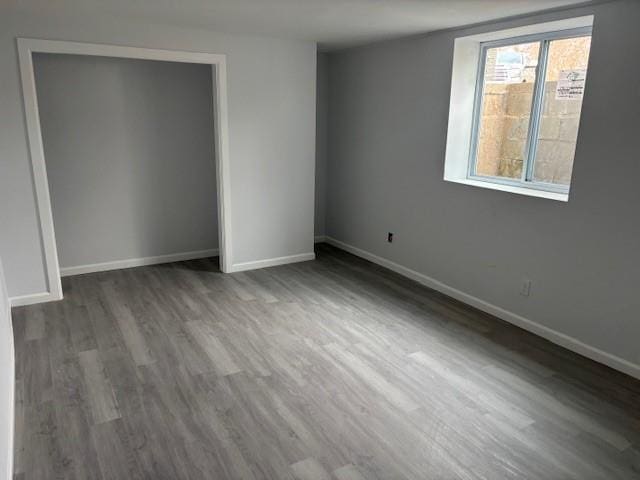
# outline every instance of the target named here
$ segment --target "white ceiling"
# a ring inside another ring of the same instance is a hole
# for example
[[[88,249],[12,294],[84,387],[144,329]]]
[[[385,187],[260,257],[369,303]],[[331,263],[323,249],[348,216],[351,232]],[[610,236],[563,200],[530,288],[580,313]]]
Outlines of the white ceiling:
[[[585,2],[584,0],[55,0],[21,0],[16,3],[26,9],[36,9],[42,13],[71,8],[75,13],[88,14],[95,12],[110,14],[120,17],[137,17],[154,22],[169,25],[198,27],[227,32],[249,33],[317,41],[322,50],[329,50],[362,44],[383,39],[444,29]]]

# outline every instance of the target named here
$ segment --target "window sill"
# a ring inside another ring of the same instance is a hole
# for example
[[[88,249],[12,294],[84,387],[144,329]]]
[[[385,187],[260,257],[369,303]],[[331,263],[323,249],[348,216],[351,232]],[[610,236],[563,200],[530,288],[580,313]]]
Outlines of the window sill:
[[[568,202],[568,193],[560,193],[509,185],[481,181],[465,178],[454,179],[452,178],[445,178],[446,181],[488,189],[541,198],[564,202]]]

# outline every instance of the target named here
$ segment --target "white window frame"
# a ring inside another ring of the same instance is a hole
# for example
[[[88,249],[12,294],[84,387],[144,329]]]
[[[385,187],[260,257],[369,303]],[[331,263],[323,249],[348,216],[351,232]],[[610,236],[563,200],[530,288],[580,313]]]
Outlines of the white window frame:
[[[551,41],[580,37],[591,36],[593,27],[579,27],[573,29],[537,34],[480,43],[481,48],[474,106],[472,133],[470,151],[468,178],[480,181],[484,181],[568,194],[569,190],[569,185],[556,184],[536,181],[534,177],[534,170],[544,96],[544,87],[546,79],[546,70],[548,62],[549,45]],[[483,175],[477,174],[477,153],[484,93],[484,81],[487,51],[492,48],[521,44],[525,43],[540,43],[529,124],[528,132],[523,161],[522,175],[520,179]]]
[[[568,202],[569,186],[533,181],[533,170],[538,136],[542,102],[544,94],[544,83],[549,41],[591,35],[594,16],[587,16],[514,28],[465,37],[457,38],[455,42],[451,94],[445,163],[444,180],[484,188]],[[486,57],[486,50],[490,48],[534,41],[542,42],[536,72],[536,80],[522,175],[521,179],[509,179],[502,177],[481,176],[475,173],[477,144],[484,83],[484,64]]]

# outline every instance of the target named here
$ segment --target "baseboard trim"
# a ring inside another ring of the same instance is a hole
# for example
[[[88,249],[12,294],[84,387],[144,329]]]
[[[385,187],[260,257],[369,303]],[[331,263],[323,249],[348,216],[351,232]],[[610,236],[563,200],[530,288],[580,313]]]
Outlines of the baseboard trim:
[[[216,247],[216,249],[211,249],[178,253],[155,256],[136,258],[84,265],[61,268],[60,271],[62,277],[90,273],[113,270],[152,265],[166,263],[204,258],[218,255],[219,251]]]
[[[48,302],[59,300],[61,299],[54,294],[50,292],[42,292],[40,293],[23,295],[19,296],[10,297],[9,299],[11,307],[16,307]]]
[[[636,364],[587,344],[575,338],[545,326],[459,290],[433,278],[389,260],[364,250],[345,243],[334,238],[327,236],[325,241],[336,247],[377,264],[415,281],[421,284],[492,315],[546,339],[560,346],[636,378],[640,380],[640,365]]]
[[[59,271],[63,277],[67,276],[143,266],[204,258],[218,255],[218,249],[205,250],[123,260],[63,268]],[[308,253],[241,263],[232,265],[229,273],[256,269],[292,263],[315,260],[315,253]],[[49,292],[10,297],[10,307],[16,307],[59,300],[62,299]]]
[[[279,257],[268,259],[246,262],[236,264],[232,265],[231,272],[237,272],[257,269],[281,265],[306,261],[315,260],[315,253],[311,252],[311,253],[300,254],[288,256]]]
[[[314,238],[314,243],[323,243],[327,241],[327,236],[325,235],[316,235]]]

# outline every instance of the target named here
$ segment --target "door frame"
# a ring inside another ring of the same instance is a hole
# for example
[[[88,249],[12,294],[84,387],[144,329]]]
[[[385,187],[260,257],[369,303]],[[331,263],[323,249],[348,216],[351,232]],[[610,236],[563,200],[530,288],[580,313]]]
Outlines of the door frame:
[[[213,97],[215,153],[218,211],[218,228],[220,269],[224,272],[230,272],[232,268],[231,205],[227,88],[226,55],[196,52],[145,48],[65,41],[60,41],[26,38],[18,38],[17,43],[29,148],[45,271],[47,282],[47,292],[37,295],[37,302],[60,300],[63,296],[50,197],[41,129],[33,64],[33,53],[68,54],[203,64],[211,65],[213,78]]]

